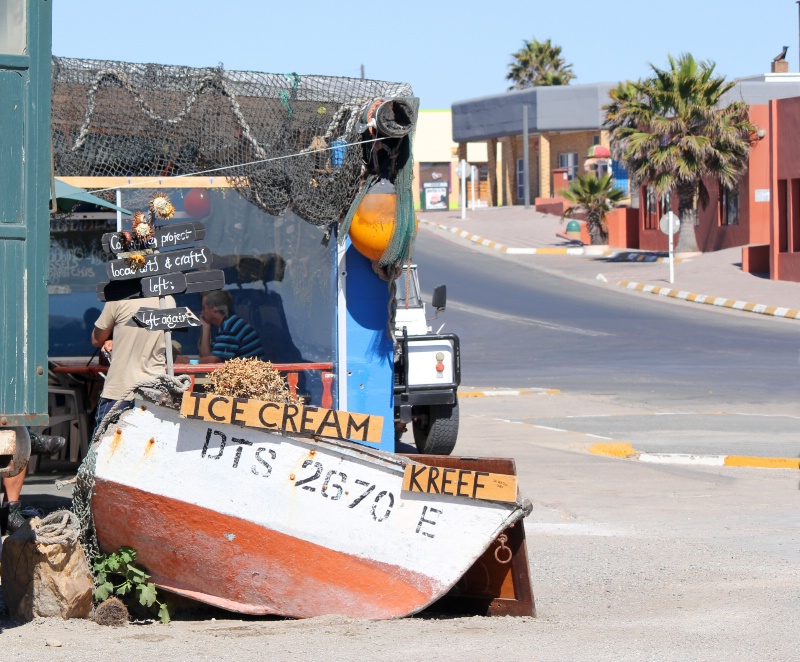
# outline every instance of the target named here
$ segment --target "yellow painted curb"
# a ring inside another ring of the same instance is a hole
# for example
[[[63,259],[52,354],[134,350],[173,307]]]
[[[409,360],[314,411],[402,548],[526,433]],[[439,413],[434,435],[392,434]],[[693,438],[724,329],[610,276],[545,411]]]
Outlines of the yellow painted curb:
[[[636,452],[630,443],[595,443],[589,448],[589,452],[599,455],[621,458],[625,458],[636,455]]]
[[[552,395],[561,393],[559,389],[498,389],[487,391],[458,391],[458,397],[463,398],[514,396],[543,395]]]
[[[748,456],[726,456],[724,462],[725,466],[750,467],[771,468],[800,469],[800,458],[775,458]]]

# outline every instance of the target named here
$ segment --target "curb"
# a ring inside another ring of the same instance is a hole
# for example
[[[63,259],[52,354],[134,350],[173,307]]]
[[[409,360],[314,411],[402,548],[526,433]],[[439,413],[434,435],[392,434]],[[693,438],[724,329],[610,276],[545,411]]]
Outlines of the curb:
[[[726,308],[734,310],[790,319],[800,319],[800,310],[736,300],[645,284],[625,280],[617,282],[617,285],[626,289],[673,298],[680,300]],[[606,250],[594,252],[591,248],[573,247],[513,248],[454,227],[419,219],[420,223],[444,230],[482,246],[510,255],[532,255],[536,254],[559,255],[588,255],[599,257],[621,256],[621,261],[652,262],[662,262],[669,258],[639,253]],[[679,263],[684,258],[673,258]]]
[[[722,466],[800,470],[800,458],[781,458],[729,455],[710,455],[667,453],[641,453],[636,451],[630,443],[596,443],[589,447],[589,452],[596,455],[626,459],[635,459],[641,462],[660,464],[706,466]]]
[[[594,253],[594,252],[587,253],[585,247],[553,247],[531,248],[513,248],[454,227],[428,221],[424,219],[419,219],[419,223],[435,227],[447,231],[472,242],[497,251],[511,255],[531,255],[536,254],[559,255],[581,255],[588,254],[601,256],[604,255],[611,255],[610,251]]]
[[[658,254],[635,252],[622,249],[611,249],[597,250],[589,246],[553,247],[540,247],[536,248],[510,247],[458,228],[436,223],[419,218],[420,223],[441,229],[480,245],[510,255],[589,255],[595,257],[613,257],[614,261],[627,262],[667,262],[668,258]],[[683,262],[686,258],[673,258],[675,263]]]
[[[666,288],[629,281],[620,281],[616,284],[623,288],[697,303],[771,316],[781,317],[789,319],[800,319],[800,310],[741,301],[708,295],[692,293],[686,291]]]
[[[458,398],[471,397],[490,397],[513,396],[542,395],[553,395],[562,392],[558,389],[531,388],[527,389],[496,389],[480,391],[458,391]]]

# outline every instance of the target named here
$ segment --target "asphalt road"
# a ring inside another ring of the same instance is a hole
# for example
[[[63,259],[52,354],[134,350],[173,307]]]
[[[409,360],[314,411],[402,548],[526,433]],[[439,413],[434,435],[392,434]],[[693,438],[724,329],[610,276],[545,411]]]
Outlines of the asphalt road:
[[[535,256],[513,259],[451,242],[429,232],[420,232],[415,253],[424,294],[443,282],[448,288],[448,307],[433,328],[444,322],[446,331],[458,334],[462,344],[462,385],[481,389],[537,387],[557,389],[571,398],[569,407],[540,400],[515,404],[508,414],[511,419],[593,434],[610,439],[630,442],[641,451],[760,455],[795,458],[800,451],[796,430],[800,419],[797,401],[800,390],[800,326],[743,314],[717,314],[689,304],[678,305],[558,277],[536,269]]]

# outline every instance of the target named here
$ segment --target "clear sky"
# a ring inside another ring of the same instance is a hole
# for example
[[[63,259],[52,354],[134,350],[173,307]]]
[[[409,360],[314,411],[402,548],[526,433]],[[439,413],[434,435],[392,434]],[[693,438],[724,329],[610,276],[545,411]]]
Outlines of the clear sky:
[[[363,2],[324,0],[137,0],[129,3],[112,0],[53,0],[53,54],[58,56],[197,66],[223,65],[226,69],[282,73],[314,74],[359,77],[362,64],[367,78],[411,83],[423,109],[448,109],[453,102],[503,92],[509,87],[505,78],[512,53],[520,48],[524,39],[550,40],[563,48],[563,55],[577,76],[572,84],[619,81],[647,76],[650,63],[665,67],[668,54],[692,53],[696,58],[715,61],[718,72],[729,78],[766,73],[774,56],[787,44],[790,71],[798,72],[798,3],[794,0],[605,0],[462,0],[419,0]]]

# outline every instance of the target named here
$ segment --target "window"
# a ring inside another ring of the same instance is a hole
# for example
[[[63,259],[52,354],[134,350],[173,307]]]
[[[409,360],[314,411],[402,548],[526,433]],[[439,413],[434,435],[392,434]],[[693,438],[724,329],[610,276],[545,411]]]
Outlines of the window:
[[[600,145],[600,135],[593,135],[592,140],[592,144],[593,146],[597,145]]]
[[[559,168],[568,170],[568,180],[573,180],[577,174],[578,166],[578,152],[573,152],[571,153],[563,153],[558,155],[558,166]]]
[[[252,325],[260,335],[268,359],[275,363],[335,362],[337,301],[335,274],[336,242],[321,243],[326,228],[309,224],[291,211],[274,218],[228,188],[204,189],[210,200],[209,212],[203,219],[206,234],[203,243],[213,251],[213,268],[225,272],[226,289],[231,294],[235,313]],[[84,213],[74,211],[68,218],[53,218],[50,226],[49,303],[49,356],[90,356],[94,350],[89,341],[91,331],[103,305],[97,300],[96,285],[105,278],[109,256],[103,251],[102,234],[116,231],[116,217],[108,213]],[[312,404],[319,405],[322,397],[322,382],[315,370],[300,376],[299,391],[310,394]],[[153,192],[145,189],[123,189],[121,206],[133,210],[144,209]],[[167,192],[180,215],[194,221],[187,203],[192,189],[159,189]],[[179,341],[187,354],[195,354],[201,329],[194,327],[172,337]],[[201,294],[176,294],[177,306],[186,306],[198,314],[201,308]],[[123,230],[131,226],[124,220]]]
[[[524,199],[524,159],[517,159],[517,191],[516,198],[520,200]],[[487,173],[488,176],[488,170]]]
[[[738,186],[732,189],[720,186],[720,224],[724,226],[739,224],[739,191]]]
[[[651,187],[647,187],[646,192],[646,196],[644,212],[644,229],[649,230],[659,229],[659,222],[661,214],[661,207],[655,189]]]

